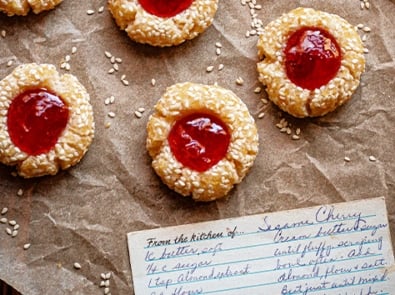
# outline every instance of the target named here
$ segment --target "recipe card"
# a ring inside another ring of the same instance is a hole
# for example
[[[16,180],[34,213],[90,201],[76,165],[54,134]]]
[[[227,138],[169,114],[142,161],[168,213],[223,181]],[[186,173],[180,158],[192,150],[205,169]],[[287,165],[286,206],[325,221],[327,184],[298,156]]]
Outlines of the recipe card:
[[[373,199],[319,206],[311,208],[301,209],[164,228],[128,233],[128,243],[135,294],[140,295],[249,294],[268,295],[314,294],[323,295],[395,295],[395,265],[384,198]]]

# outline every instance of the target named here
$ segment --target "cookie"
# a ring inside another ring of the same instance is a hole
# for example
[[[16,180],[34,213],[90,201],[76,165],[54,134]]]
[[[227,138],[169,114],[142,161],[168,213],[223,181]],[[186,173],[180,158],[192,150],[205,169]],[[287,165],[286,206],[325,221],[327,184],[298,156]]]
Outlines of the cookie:
[[[359,85],[361,76],[365,68],[364,48],[361,40],[354,27],[340,16],[308,8],[297,8],[284,15],[268,24],[259,38],[258,45],[258,54],[260,61],[257,65],[260,81],[266,86],[266,90],[270,99],[283,110],[296,117],[313,117],[322,116],[332,111],[349,100]]]
[[[197,201],[211,201],[226,196],[235,184],[240,183],[252,166],[258,152],[258,137],[256,125],[245,104],[231,91],[218,86],[210,86],[187,82],[174,85],[168,88],[156,104],[154,113],[150,116],[147,126],[147,138],[146,145],[149,155],[153,158],[152,165],[155,171],[167,186],[183,196],[190,196]]]
[[[195,38],[212,24],[218,5],[218,0],[175,0],[171,1],[163,0],[108,0],[108,7],[116,22],[120,29],[125,31],[131,39],[137,42],[162,47],[179,45],[185,41]]]
[[[94,125],[93,112],[89,96],[86,90],[74,76],[69,74],[59,75],[54,65],[33,63],[18,66],[12,73],[0,81],[0,162],[7,165],[16,166],[18,175],[27,178],[56,174],[61,169],[66,169],[78,163],[87,151],[94,137]]]
[[[44,11],[53,9],[64,0],[0,0],[0,11],[4,12],[9,16],[18,15],[23,16],[27,15],[30,10],[37,14]]]

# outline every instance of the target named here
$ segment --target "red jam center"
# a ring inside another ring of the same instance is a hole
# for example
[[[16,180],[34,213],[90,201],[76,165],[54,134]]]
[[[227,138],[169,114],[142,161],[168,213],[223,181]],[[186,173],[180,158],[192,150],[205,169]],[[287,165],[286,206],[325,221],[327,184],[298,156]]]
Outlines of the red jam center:
[[[230,141],[230,135],[226,126],[220,119],[212,115],[201,113],[194,113],[183,118],[176,122],[170,131],[168,139],[171,150],[176,159],[185,166],[193,170],[200,172],[204,172],[219,162],[226,155]]]
[[[285,63],[287,76],[293,83],[303,88],[311,90],[318,88],[326,84],[336,76],[341,64],[341,53],[339,45],[333,36],[324,29],[312,27],[303,27],[292,34],[288,40],[285,50]]]
[[[37,155],[48,152],[54,147],[67,124],[69,116],[69,111],[62,99],[44,89],[37,89],[27,91],[14,98],[8,110],[7,122],[8,132],[13,143],[21,150],[30,155]]]
[[[149,13],[159,17],[168,18],[172,17],[180,13],[189,8],[192,4],[194,0],[138,0],[143,9]]]

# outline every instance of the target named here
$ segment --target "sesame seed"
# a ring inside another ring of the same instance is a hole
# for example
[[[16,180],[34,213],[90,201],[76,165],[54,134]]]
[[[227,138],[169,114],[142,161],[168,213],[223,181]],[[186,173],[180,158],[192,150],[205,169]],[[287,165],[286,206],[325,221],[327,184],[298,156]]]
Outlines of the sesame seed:
[[[5,30],[1,30],[1,34],[2,38],[5,38],[6,36],[6,31]]]
[[[105,128],[108,129],[111,125],[111,123],[110,122],[106,122],[105,124]]]
[[[360,2],[360,8],[363,10],[365,7],[365,3],[364,2]]]
[[[98,13],[102,13],[104,10],[104,6],[101,6],[100,8],[99,6]]]
[[[65,70],[69,71],[71,68],[70,64],[69,63],[65,63]]]
[[[77,47],[73,46],[75,47],[72,47],[71,52],[73,54],[75,54],[77,51]]]
[[[363,42],[366,42],[367,38],[367,35],[363,35],[361,39]]]
[[[113,104],[115,102],[115,98],[112,94],[109,98],[110,100],[110,104]]]
[[[105,278],[108,280],[111,278],[111,272],[109,272],[107,273]]]
[[[108,115],[108,117],[112,118],[116,118],[114,117],[116,116],[114,112],[109,112]]]
[[[8,235],[12,235],[12,230],[10,228],[6,228],[5,230]]]
[[[363,51],[365,54],[369,53],[369,49],[368,48],[364,48]]]
[[[206,68],[206,72],[208,72],[208,73],[213,71],[214,67],[213,66],[209,66]]]
[[[222,44],[220,42],[216,42],[215,45],[217,48],[222,48]]]
[[[218,69],[218,71],[222,71],[224,67],[224,64],[219,64]]]
[[[371,28],[367,26],[365,26],[362,30],[365,32],[371,32]]]
[[[267,99],[263,98],[262,97],[261,102],[264,104],[268,104],[269,102]]]
[[[220,55],[221,53],[221,48],[216,48],[216,55]]]
[[[254,93],[258,94],[261,93],[262,89],[261,87],[257,87],[254,89]]]
[[[138,111],[135,111],[134,113],[137,118],[141,118],[142,117],[142,113]]]
[[[373,156],[369,156],[369,160],[372,162],[375,162],[377,159]]]
[[[287,127],[286,130],[287,135],[291,135],[292,131],[291,128]]]
[[[145,112],[145,108],[141,107],[139,108],[138,109],[138,110],[140,113],[144,113]]]
[[[366,9],[370,9],[370,4],[371,3],[367,2],[365,4]]]
[[[85,12],[89,15],[92,15],[96,12],[94,10],[90,9]]]
[[[301,131],[300,127],[299,129],[298,127],[295,132],[296,135],[300,135]]]
[[[65,62],[69,62],[71,59],[70,55],[66,55],[65,58]]]
[[[23,190],[21,189],[20,188],[17,192],[17,196],[22,196],[23,194]]]
[[[102,280],[100,283],[100,287],[105,287],[105,281]]]
[[[127,86],[129,85],[129,82],[126,80],[121,80],[124,85]]]
[[[0,219],[0,223],[4,223],[3,224],[7,223],[8,219],[7,221],[7,218],[4,217]]]
[[[106,274],[105,273],[101,273],[101,275],[100,276],[102,280],[106,280]],[[104,281],[103,282],[104,284]]]
[[[11,220],[7,223],[9,223],[9,225],[13,226],[17,224],[18,223],[14,220]]]
[[[298,140],[301,138],[297,135],[293,135],[292,138],[294,140]]]
[[[77,262],[76,261],[73,265],[75,269],[81,269],[81,265]]]
[[[239,76],[236,80],[236,84],[241,86],[242,85],[244,84],[244,80],[240,77]]]
[[[13,229],[16,230],[17,230],[21,227],[19,226],[21,225],[18,224],[14,225]]]
[[[117,70],[118,72],[119,68],[118,64],[113,64],[113,67],[116,72]]]
[[[109,105],[110,103],[110,98],[109,97],[105,99],[104,102],[105,105]]]
[[[124,73],[121,77],[121,80],[123,80],[127,77],[126,76]]]
[[[109,58],[113,57],[112,56],[112,54],[110,52],[106,51],[104,52],[106,57]]]
[[[154,86],[156,85],[156,80],[155,79],[151,79],[151,85]]]
[[[112,67],[109,71],[108,69],[108,74],[113,74],[115,71],[114,67],[113,69]]]
[[[122,63],[123,60],[122,59],[118,57],[119,58],[115,58],[115,62],[120,63]]]
[[[103,284],[104,282],[104,287],[109,287],[110,285],[110,281],[108,279],[104,280]]]
[[[24,250],[28,250],[31,246],[31,244],[29,243],[25,243],[27,244],[24,244],[23,248]]]
[[[14,61],[12,59],[7,62],[7,67],[11,67],[12,66]]]
[[[6,207],[4,207],[1,212],[0,214],[3,215],[7,213],[8,212],[8,208]]]
[[[361,23],[357,25],[356,27],[357,29],[361,29],[365,26]]]
[[[344,161],[349,162],[352,160],[350,158],[346,156],[345,158],[344,156]]]
[[[18,234],[18,230],[13,230],[11,235],[13,238],[17,236]]]
[[[110,58],[110,62],[113,64],[114,64],[116,60],[115,56],[113,56]]]
[[[259,112],[258,119],[262,119],[265,115],[264,111],[263,113],[262,111],[260,114]]]
[[[110,293],[110,290],[107,286],[104,290],[104,294],[107,295]]]

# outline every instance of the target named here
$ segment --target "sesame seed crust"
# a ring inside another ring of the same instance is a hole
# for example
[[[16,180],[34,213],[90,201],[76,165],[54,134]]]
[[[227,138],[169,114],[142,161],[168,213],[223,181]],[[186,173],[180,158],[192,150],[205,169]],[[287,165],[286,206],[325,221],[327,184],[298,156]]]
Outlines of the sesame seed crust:
[[[17,15],[26,16],[31,9],[35,14],[48,10],[53,9],[64,0],[6,0],[0,0],[0,11],[4,12],[9,16]]]
[[[161,47],[174,46],[196,37],[211,25],[218,7],[218,0],[195,0],[189,8],[173,17],[167,18],[159,17],[146,12],[140,4],[138,0],[108,0],[108,7],[120,29],[125,30],[130,38],[137,42]]]
[[[93,112],[89,95],[83,85],[72,75],[68,74],[60,75],[56,70],[55,66],[48,64],[37,64],[33,63],[18,66],[12,73],[0,81],[0,162],[7,165],[16,166],[18,175],[27,178],[36,177],[46,175],[54,175],[61,169],[66,169],[78,163],[86,152],[94,137],[94,126]],[[34,156],[28,154],[20,150],[12,141],[9,135],[7,125],[7,116],[9,107],[13,99],[29,89],[44,88],[54,93],[60,97],[68,107],[69,111],[69,119],[65,129],[52,149],[47,153]]]
[[[147,126],[147,136],[146,147],[153,160],[152,165],[155,171],[167,186],[183,196],[190,196],[197,201],[211,201],[223,197],[233,188],[234,184],[240,183],[252,166],[258,152],[258,135],[256,125],[245,104],[231,91],[220,87],[197,84],[188,82],[174,85],[168,88],[162,97],[156,104],[154,113],[150,116]],[[204,112],[215,115],[228,126],[231,137],[227,153],[223,159],[205,172],[198,172],[184,166],[172,154],[168,141],[168,136],[172,127],[178,120],[187,115],[196,112]]]
[[[340,16],[308,8],[301,7],[293,10],[268,24],[265,28],[258,41],[258,56],[261,61],[256,65],[259,75],[259,80],[266,86],[266,90],[270,99],[283,110],[296,117],[314,117],[324,115],[332,111],[349,100],[359,85],[361,76],[365,69],[364,47],[361,40],[354,27]],[[317,89],[311,90],[301,88],[290,81],[285,71],[285,64],[284,50],[289,35],[304,26],[320,27],[326,30],[334,36],[340,46],[342,57],[341,66],[335,77],[326,84]]]

